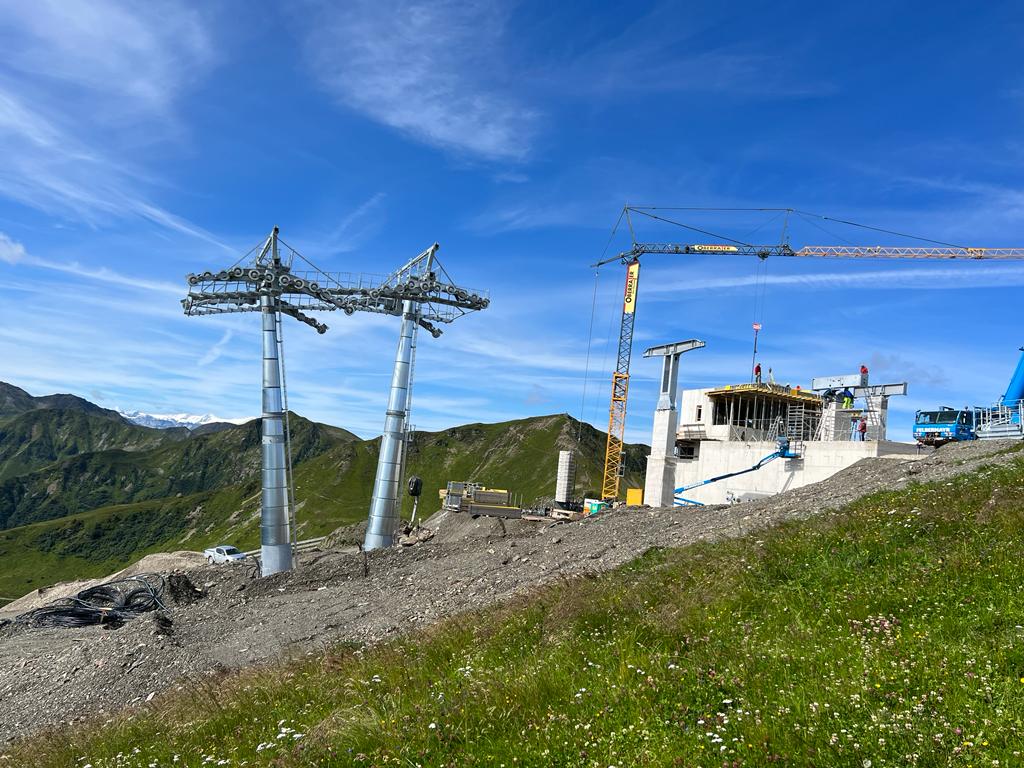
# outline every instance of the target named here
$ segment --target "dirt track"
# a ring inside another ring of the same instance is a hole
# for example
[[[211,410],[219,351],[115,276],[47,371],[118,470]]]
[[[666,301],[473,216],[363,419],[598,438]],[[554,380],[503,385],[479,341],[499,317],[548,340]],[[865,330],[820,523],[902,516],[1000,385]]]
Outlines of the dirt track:
[[[187,572],[207,596],[189,605],[170,603],[168,615],[174,622],[168,634],[150,614],[117,629],[46,629],[0,633],[0,745],[43,728],[137,705],[186,679],[309,652],[340,641],[373,643],[459,612],[499,602],[557,577],[609,570],[654,547],[672,546],[739,535],[786,520],[801,519],[880,489],[896,489],[910,482],[928,482],[971,471],[982,464],[1011,462],[1020,453],[1006,451],[1021,444],[995,442],[950,446],[919,460],[867,459],[824,482],[768,499],[734,506],[678,509],[623,509],[574,523],[557,525],[437,515],[427,523],[437,528],[436,538],[410,548],[359,554],[335,551],[308,555],[298,571],[251,582],[241,568],[200,566]]]

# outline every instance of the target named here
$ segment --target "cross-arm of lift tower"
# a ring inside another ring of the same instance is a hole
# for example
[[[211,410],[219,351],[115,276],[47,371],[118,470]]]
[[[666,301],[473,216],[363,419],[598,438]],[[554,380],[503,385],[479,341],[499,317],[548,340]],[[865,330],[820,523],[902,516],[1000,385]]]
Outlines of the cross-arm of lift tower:
[[[990,248],[963,246],[791,208],[662,208],[650,206],[625,206],[619,220],[625,219],[631,233],[632,243],[630,249],[592,264],[595,269],[615,261],[625,265],[626,269],[616,368],[613,373],[607,441],[602,483],[602,499],[617,499],[623,473],[622,454],[626,419],[632,342],[638,295],[641,256],[650,254],[755,256],[762,260],[772,257],[805,257],[843,259],[1024,260],[1024,248]],[[911,247],[901,246],[815,245],[793,248],[787,241],[769,245],[752,244],[666,217],[661,211],[772,212],[788,215],[794,214],[809,221],[827,221],[923,242],[928,245]],[[676,226],[718,242],[637,242],[631,218],[633,214]]]

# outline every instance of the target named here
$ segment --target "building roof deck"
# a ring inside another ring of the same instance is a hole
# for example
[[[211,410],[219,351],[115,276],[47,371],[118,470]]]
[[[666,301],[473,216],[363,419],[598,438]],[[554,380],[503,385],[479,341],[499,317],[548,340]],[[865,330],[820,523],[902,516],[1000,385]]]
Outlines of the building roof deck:
[[[775,398],[789,402],[798,402],[806,404],[821,405],[823,399],[817,394],[776,384],[763,383],[759,384],[753,383],[730,385],[707,392],[708,397],[727,397],[747,395],[755,395],[770,398]]]

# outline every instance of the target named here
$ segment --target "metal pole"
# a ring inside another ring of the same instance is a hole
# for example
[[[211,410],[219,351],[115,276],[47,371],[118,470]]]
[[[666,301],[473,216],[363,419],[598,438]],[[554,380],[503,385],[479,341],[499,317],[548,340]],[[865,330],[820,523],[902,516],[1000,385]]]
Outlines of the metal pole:
[[[757,357],[757,348],[758,334],[760,329],[760,325],[755,323],[753,327],[754,333],[753,351],[752,358],[750,380],[753,384],[755,380],[754,368],[755,369]]]
[[[288,521],[290,535],[289,539],[292,552],[292,567],[295,568],[297,564],[297,525],[295,517],[295,493],[292,454],[292,440],[290,428],[290,418],[285,359],[283,341],[283,325],[281,321],[281,313],[277,311],[277,340],[281,381],[282,405],[284,416],[287,480],[288,495],[287,499]]]
[[[288,487],[280,364],[278,355],[277,312],[275,297],[265,290],[261,295],[263,363],[262,402],[262,489],[261,522],[261,575],[265,576],[292,569],[292,555],[289,532]]]
[[[378,464],[364,545],[364,551],[392,546],[399,521],[398,504],[402,452],[405,435],[409,390],[413,339],[417,322],[417,305],[407,299],[403,304],[403,316],[384,430],[382,437]]]

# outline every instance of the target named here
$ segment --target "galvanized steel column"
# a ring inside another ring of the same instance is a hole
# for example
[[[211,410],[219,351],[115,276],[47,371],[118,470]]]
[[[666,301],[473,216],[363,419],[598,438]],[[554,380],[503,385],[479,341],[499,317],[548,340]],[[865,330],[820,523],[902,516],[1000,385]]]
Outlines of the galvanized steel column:
[[[261,529],[261,575],[265,576],[293,568],[289,529],[286,452],[277,328],[277,311],[275,298],[267,292],[261,294],[263,365],[262,382],[262,484]]]
[[[411,363],[414,336],[417,325],[417,305],[407,299],[403,304],[403,316],[390,393],[385,425],[381,445],[367,529],[363,549],[368,550],[392,546],[399,523],[399,488],[409,394]]]

